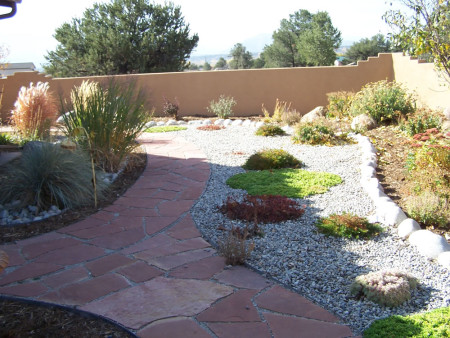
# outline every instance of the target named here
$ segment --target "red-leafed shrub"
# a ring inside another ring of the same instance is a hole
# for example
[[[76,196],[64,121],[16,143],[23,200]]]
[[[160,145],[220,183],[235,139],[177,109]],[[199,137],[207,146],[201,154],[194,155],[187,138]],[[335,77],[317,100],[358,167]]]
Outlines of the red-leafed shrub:
[[[296,219],[302,216],[305,210],[305,206],[301,206],[296,201],[286,197],[269,195],[255,196],[246,195],[241,203],[229,196],[226,201],[219,209],[224,214],[231,219],[237,219],[253,223],[274,223],[289,220]]]

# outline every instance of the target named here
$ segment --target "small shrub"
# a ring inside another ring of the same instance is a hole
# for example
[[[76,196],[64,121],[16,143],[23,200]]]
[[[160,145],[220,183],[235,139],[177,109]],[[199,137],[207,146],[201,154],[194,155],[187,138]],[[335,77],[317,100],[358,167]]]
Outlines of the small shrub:
[[[442,120],[437,114],[425,113],[420,113],[409,117],[406,122],[400,123],[400,130],[404,131],[408,136],[412,136],[423,133],[430,129],[435,128],[439,129],[442,124]]]
[[[357,238],[369,238],[383,231],[382,227],[375,224],[370,223],[366,218],[348,213],[340,214],[333,214],[325,218],[321,218],[316,225],[321,233],[338,237]]]
[[[345,144],[354,142],[348,138],[348,134],[346,133],[335,134],[332,127],[324,121],[318,121],[316,122],[299,124],[296,129],[294,133],[293,140],[294,143],[300,143],[314,145],[325,145],[329,146]]]
[[[12,136],[10,134],[4,133],[0,133],[0,145],[10,145],[14,144],[14,140]]]
[[[339,184],[343,181],[339,176],[334,174],[321,172],[311,172],[299,169],[274,169],[272,170],[250,171],[249,172],[235,175],[229,178],[226,183],[232,188],[237,189],[245,189],[249,195],[279,195],[294,198],[303,198],[310,195],[328,192],[329,187]]]
[[[73,90],[71,94],[72,102],[72,109],[65,109],[63,104],[62,110],[70,112],[63,115],[65,132],[67,136],[76,140],[81,146],[92,154],[96,164],[106,171],[111,172],[116,172],[124,160],[138,145],[136,141],[150,117],[143,105],[144,101],[142,92],[135,93],[135,87],[133,83],[122,86],[114,82],[110,82],[108,87],[104,88],[98,84],[85,83]],[[80,134],[80,130],[85,131]]]
[[[276,125],[271,124],[267,124],[260,127],[256,130],[255,134],[259,136],[281,136],[286,134],[284,130],[280,127]]]
[[[244,197],[242,203],[231,197],[228,197],[226,201],[219,209],[226,216],[231,219],[239,219],[247,222],[262,223],[275,223],[300,218],[303,214],[305,210],[304,206],[299,205],[298,202],[286,197],[273,195],[251,196],[247,194]]]
[[[207,107],[208,112],[215,114],[216,116],[220,118],[225,119],[233,115],[233,111],[232,109],[236,104],[236,102],[233,97],[227,97],[223,95],[221,95],[218,100],[217,102],[213,100],[212,102],[211,100],[209,107]]]
[[[401,118],[405,118],[409,114],[414,112],[416,108],[416,102],[413,96],[409,94],[396,82],[389,82],[384,80],[377,82],[368,84],[362,88],[360,92],[357,93],[352,101],[349,111],[350,115],[354,116],[359,115],[364,113],[371,116],[378,124],[389,124],[398,122]]]
[[[281,169],[282,168],[300,168],[303,164],[302,162],[287,152],[281,149],[265,149],[254,154],[249,157],[243,166],[244,169],[251,170]]]
[[[146,129],[145,132],[150,133],[158,133],[171,132],[185,130],[187,129],[187,127],[179,126],[155,126]]]
[[[406,201],[406,210],[409,216],[419,222],[427,226],[433,226],[450,229],[450,204],[447,198],[438,195],[428,190],[426,190],[417,195],[409,196]]]
[[[198,130],[207,131],[212,131],[224,129],[226,128],[224,126],[216,125],[203,125],[205,126],[201,126],[197,127]]]
[[[328,101],[327,110],[327,117],[336,118],[344,118],[348,116],[348,112],[353,98],[356,94],[354,92],[342,91],[337,92],[332,92],[327,94]]]
[[[29,140],[41,140],[48,139],[50,135],[50,129],[56,118],[58,110],[54,99],[49,90],[49,84],[47,83],[38,82],[35,87],[31,82],[29,87],[22,87],[19,92],[17,100],[14,105],[11,117],[12,124],[22,138]]]
[[[163,97],[164,102],[163,105],[163,114],[176,120],[178,119],[179,103],[176,97],[174,102],[169,101],[166,97]]]
[[[236,236],[234,231],[228,231],[227,235],[218,243],[218,250],[219,254],[225,257],[225,263],[228,265],[243,265],[247,259],[251,257],[251,253],[254,249],[254,243],[252,242],[248,244],[246,240],[247,236],[245,234],[243,237],[239,236]]]
[[[402,272],[396,271],[381,271],[370,273],[356,277],[355,281],[351,286],[350,291],[352,295],[358,298],[363,298],[383,306],[394,307],[398,306],[411,298],[411,291],[416,288],[418,282],[416,278]]]
[[[450,337],[450,326],[449,322],[450,314],[450,307],[445,307],[424,313],[419,313],[406,316],[402,316],[396,315],[381,319],[375,320],[368,329],[364,331],[363,338],[399,337],[412,337],[416,338],[423,337]]]
[[[11,167],[5,179],[0,187],[0,203],[2,204],[17,200],[21,201],[21,206],[34,205],[40,209],[56,205],[61,208],[69,208],[88,204],[94,201],[94,191],[92,181],[92,173],[89,159],[83,152],[65,150],[55,144],[43,144],[23,152],[19,165]],[[101,193],[105,187],[101,179],[97,184],[97,191]]]
[[[281,117],[281,123],[287,124],[288,126],[292,126],[297,124],[300,123],[302,115],[298,112],[295,110],[290,110],[283,112],[283,113]]]

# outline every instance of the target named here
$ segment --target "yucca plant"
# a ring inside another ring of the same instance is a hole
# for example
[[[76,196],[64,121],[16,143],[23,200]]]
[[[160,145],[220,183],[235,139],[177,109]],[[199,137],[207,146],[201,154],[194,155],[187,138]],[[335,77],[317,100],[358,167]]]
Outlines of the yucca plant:
[[[71,95],[72,103],[72,109],[64,109],[70,112],[63,115],[65,132],[70,137],[74,138],[82,147],[90,152],[96,164],[106,171],[111,172],[116,172],[124,160],[137,146],[136,138],[139,136],[151,115],[145,110],[143,97],[140,91],[136,94],[134,85],[121,86],[114,82],[110,82],[108,87],[104,88],[98,84],[89,84],[85,83],[73,90]],[[86,132],[77,134],[81,127]]]
[[[91,167],[87,155],[81,151],[72,151],[63,149],[59,146],[47,143],[23,151],[19,164],[13,165],[6,171],[8,173],[0,187],[0,205],[16,200],[21,201],[21,206],[34,205],[40,209],[47,208],[52,205],[56,205],[61,208],[70,208],[91,203],[94,199]],[[100,181],[96,189],[101,193],[105,187],[104,183]]]
[[[11,122],[21,138],[28,140],[38,140],[47,139],[50,134],[50,129],[56,118],[58,108],[53,97],[49,91],[49,84],[47,83],[38,82],[35,87],[32,82],[28,88],[24,86],[20,89],[17,100],[14,105],[11,118]]]

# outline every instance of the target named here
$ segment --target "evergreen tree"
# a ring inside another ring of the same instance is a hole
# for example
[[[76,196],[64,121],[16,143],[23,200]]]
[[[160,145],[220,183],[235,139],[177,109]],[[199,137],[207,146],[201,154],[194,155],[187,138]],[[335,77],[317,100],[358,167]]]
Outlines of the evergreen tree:
[[[65,23],[57,29],[54,36],[59,43],[55,51],[50,51],[46,57],[48,64],[44,66],[45,71],[51,75],[60,77],[123,74],[154,72],[182,71],[188,67],[188,59],[192,51],[196,46],[199,39],[197,34],[190,36],[189,24],[185,24],[180,8],[170,3],[164,5],[152,4],[147,0],[113,0],[110,4],[97,3],[85,11],[83,17],[72,19],[72,23]]]

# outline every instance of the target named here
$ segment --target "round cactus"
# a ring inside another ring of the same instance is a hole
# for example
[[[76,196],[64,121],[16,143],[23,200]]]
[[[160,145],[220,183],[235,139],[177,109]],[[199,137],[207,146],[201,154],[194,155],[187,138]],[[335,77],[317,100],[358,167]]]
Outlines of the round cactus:
[[[380,305],[391,307],[398,306],[411,298],[411,291],[417,286],[418,282],[416,278],[400,271],[391,270],[389,271],[381,271],[369,273],[365,275],[361,275],[356,278],[350,289],[351,294],[359,298],[364,298]]]

